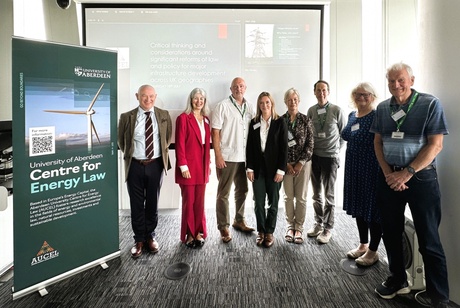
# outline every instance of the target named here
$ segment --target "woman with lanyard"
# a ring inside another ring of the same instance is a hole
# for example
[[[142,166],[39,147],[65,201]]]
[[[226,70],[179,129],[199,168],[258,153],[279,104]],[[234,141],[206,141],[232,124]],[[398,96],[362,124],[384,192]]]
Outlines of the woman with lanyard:
[[[285,216],[287,223],[287,228],[285,236],[285,240],[290,243],[303,244],[303,238],[304,224],[306,213],[308,184],[310,176],[311,166],[311,159],[313,152],[314,139],[312,122],[307,116],[299,112],[300,95],[296,89],[290,88],[285,92],[284,101],[288,110],[283,116],[288,128],[288,158],[286,174],[283,180],[285,208]]]

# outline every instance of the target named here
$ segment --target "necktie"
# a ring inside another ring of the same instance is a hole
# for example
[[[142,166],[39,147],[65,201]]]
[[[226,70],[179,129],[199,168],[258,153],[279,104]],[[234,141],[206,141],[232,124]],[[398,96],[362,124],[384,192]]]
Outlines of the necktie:
[[[150,112],[145,112],[146,117],[145,126],[145,143],[146,157],[149,159],[153,157],[153,151],[154,153],[153,144],[153,128],[152,119],[150,115]]]

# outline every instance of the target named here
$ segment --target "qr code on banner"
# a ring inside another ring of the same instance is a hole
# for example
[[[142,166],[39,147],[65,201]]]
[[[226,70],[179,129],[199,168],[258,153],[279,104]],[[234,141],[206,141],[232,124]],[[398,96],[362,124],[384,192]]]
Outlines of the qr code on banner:
[[[55,154],[55,127],[35,127],[33,128],[29,128],[29,156],[35,156],[51,154]]]

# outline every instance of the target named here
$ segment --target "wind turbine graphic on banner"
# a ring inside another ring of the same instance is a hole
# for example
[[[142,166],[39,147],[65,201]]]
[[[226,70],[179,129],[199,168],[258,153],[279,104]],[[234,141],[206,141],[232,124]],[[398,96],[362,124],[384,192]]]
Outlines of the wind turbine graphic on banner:
[[[46,112],[56,113],[71,114],[82,115],[86,115],[87,119],[87,132],[88,130],[87,137],[88,149],[92,149],[93,141],[92,139],[93,131],[96,136],[99,143],[100,145],[100,140],[98,135],[94,124],[92,120],[92,115],[96,113],[94,109],[92,109],[104,85],[104,83],[102,83],[102,84],[89,105],[86,111],[80,111],[72,110],[68,111],[64,110],[43,110]]]

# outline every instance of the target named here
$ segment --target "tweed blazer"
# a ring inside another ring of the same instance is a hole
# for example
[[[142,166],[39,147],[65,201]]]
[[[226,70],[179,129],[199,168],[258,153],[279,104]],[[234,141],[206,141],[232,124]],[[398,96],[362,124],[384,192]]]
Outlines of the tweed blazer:
[[[127,179],[128,173],[131,162],[134,149],[134,132],[138,108],[137,106],[136,108],[120,115],[118,129],[118,147],[123,153],[125,172],[125,182]],[[171,142],[172,132],[172,121],[169,112],[160,108],[154,107],[154,112],[158,125],[160,138],[161,154],[165,170],[165,172],[171,168],[169,157],[169,146]]]

